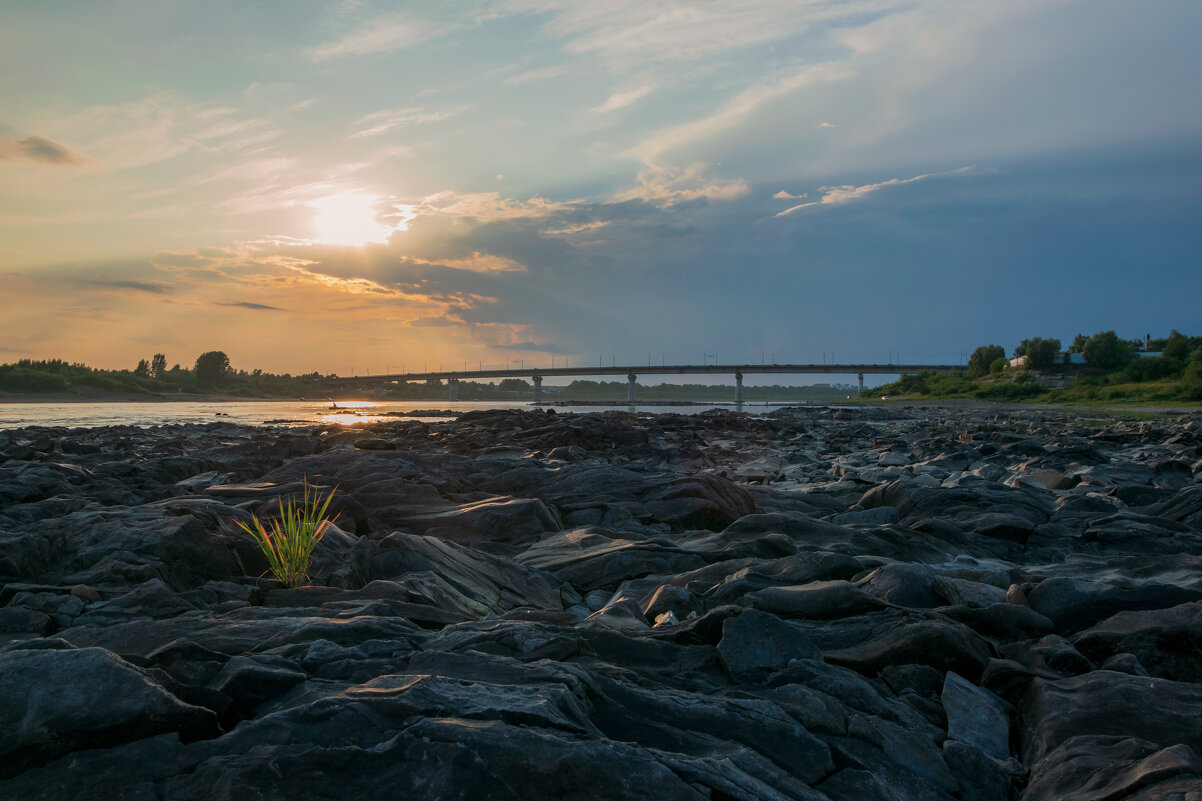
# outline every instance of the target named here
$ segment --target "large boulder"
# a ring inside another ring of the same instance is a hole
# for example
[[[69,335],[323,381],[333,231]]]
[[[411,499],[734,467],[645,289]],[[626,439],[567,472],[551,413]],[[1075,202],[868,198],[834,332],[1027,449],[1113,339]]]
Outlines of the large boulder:
[[[78,749],[110,746],[167,732],[176,732],[184,741],[216,736],[219,732],[216,716],[210,710],[184,703],[146,673],[100,647],[68,650],[15,650],[0,654],[0,777],[10,776],[25,768]]]

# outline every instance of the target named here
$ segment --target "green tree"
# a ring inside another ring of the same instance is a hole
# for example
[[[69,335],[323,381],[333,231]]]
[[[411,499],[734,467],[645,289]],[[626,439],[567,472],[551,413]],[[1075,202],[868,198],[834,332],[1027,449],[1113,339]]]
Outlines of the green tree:
[[[990,366],[996,359],[1004,359],[1005,351],[1002,346],[994,345],[979,346],[973,353],[969,360],[969,375],[973,378],[979,378],[990,371]]]
[[[529,392],[531,388],[529,383],[523,379],[515,378],[506,378],[501,381],[498,386],[498,390],[504,392],[524,393]]]
[[[230,371],[230,362],[228,356],[223,351],[210,351],[202,354],[197,358],[195,365],[196,378],[200,385],[210,387],[223,383]]]
[[[1003,357],[996,358],[989,366],[989,372],[993,375],[999,375],[1004,372],[1009,362]]]
[[[1184,360],[1189,357],[1189,339],[1174,328],[1170,334],[1163,348],[1163,357]]]
[[[1025,355],[1027,359],[1026,366],[1030,369],[1045,369],[1051,366],[1060,350],[1060,340],[1052,338],[1046,339],[1039,337],[1024,340],[1016,350],[1016,357]]]
[[[1119,339],[1113,330],[1097,333],[1090,337],[1083,351],[1086,361],[1090,366],[1105,369],[1110,369],[1121,365],[1133,356],[1129,344]]]
[[[163,378],[167,370],[167,362],[164,354],[160,353],[156,353],[152,358],[150,365],[150,371],[154,378]]]
[[[141,377],[150,377],[150,363],[144,359],[140,359],[134,371],[134,375]]]
[[[1079,333],[1075,337],[1068,350],[1069,353],[1083,353],[1085,345],[1088,341],[1088,337]]]

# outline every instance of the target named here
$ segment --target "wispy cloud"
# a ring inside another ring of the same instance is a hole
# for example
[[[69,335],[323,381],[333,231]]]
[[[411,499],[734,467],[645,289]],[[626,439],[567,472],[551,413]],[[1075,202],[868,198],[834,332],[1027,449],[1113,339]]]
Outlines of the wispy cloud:
[[[630,90],[614,93],[603,103],[593,108],[592,111],[599,113],[608,113],[632,105],[652,93],[656,87],[648,85]]]
[[[23,139],[0,139],[0,161],[29,161],[61,166],[72,166],[87,163],[88,159],[75,153],[63,145],[41,136],[31,136]]]
[[[891,179],[877,183],[862,185],[845,185],[834,187],[822,187],[818,190],[823,193],[819,200],[796,205],[774,215],[776,217],[784,217],[804,209],[818,206],[842,204],[858,200],[883,188],[909,184],[933,178],[975,172],[975,167],[967,166],[958,169],[936,173],[923,174],[905,179]],[[795,198],[784,193],[779,193],[773,197],[782,197]]]
[[[375,18],[334,40],[308,49],[306,53],[310,59],[320,62],[342,57],[359,56],[390,52],[419,44],[437,38],[454,29],[455,25],[414,18],[399,12]]]
[[[839,3],[801,2],[794,0],[728,0],[722,3],[697,3],[680,0],[648,3],[643,0],[595,0],[586,4],[570,0],[524,0],[508,4],[512,10],[539,11],[553,15],[541,28],[546,36],[566,40],[565,49],[572,54],[596,54],[618,70],[637,69],[650,62],[696,62],[744,48],[760,46],[800,34],[819,24],[834,24],[859,19],[904,4],[902,0],[853,0]]]
[[[786,191],[782,190],[771,196],[775,199],[803,199],[808,197],[808,193],[803,193],[799,195],[792,194]]]
[[[233,307],[244,308],[253,310],[276,311],[285,311],[280,307],[269,305],[242,301],[244,302],[215,302],[214,305],[226,307]]]
[[[398,128],[414,125],[432,124],[449,118],[464,111],[467,106],[448,109],[431,109],[420,107],[404,108],[378,111],[363,117],[355,124],[361,128],[350,138],[362,138],[376,136]]]
[[[502,82],[508,86],[516,86],[534,82],[554,79],[570,74],[569,68],[565,65],[560,65],[528,70],[506,77]]]
[[[841,80],[851,76],[852,72],[844,65],[832,63],[805,67],[793,73],[754,85],[740,92],[719,106],[714,112],[703,118],[661,129],[621,155],[638,158],[651,165],[664,153],[709,137],[740,124],[750,115],[769,103],[790,94],[815,85]]]
[[[137,280],[109,280],[101,279],[88,282],[93,286],[104,289],[129,290],[151,294],[166,294],[173,291],[173,286],[162,282]]]
[[[640,200],[662,207],[672,206],[704,198],[712,200],[733,200],[747,195],[751,188],[742,180],[716,180],[706,176],[707,165],[695,163],[683,169],[651,168],[639,174],[636,186],[618,194],[616,200]]]
[[[50,134],[71,136],[97,161],[109,168],[118,169],[142,166],[167,160],[191,151],[199,151],[219,155],[259,148],[280,135],[280,131],[263,119],[245,117],[234,107],[195,102],[168,92],[155,92],[139,99],[108,105],[93,105],[73,113],[43,121]]]
[[[473,251],[469,256],[460,258],[446,258],[435,260],[412,258],[407,260],[413,263],[444,266],[449,268],[481,273],[526,271],[526,267],[515,260],[503,256]]]

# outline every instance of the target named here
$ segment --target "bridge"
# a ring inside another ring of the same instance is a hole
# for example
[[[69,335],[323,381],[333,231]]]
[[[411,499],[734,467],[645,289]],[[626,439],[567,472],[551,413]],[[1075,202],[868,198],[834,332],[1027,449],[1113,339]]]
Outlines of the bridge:
[[[528,378],[532,381],[534,402],[542,402],[542,381],[548,377],[567,377],[625,375],[628,382],[628,402],[636,403],[636,382],[639,375],[676,375],[733,374],[736,382],[736,403],[743,403],[743,377],[748,374],[834,374],[858,376],[860,395],[864,390],[864,375],[869,374],[902,375],[922,372],[949,373],[966,371],[963,365],[896,364],[751,364],[647,365],[580,367],[512,367],[454,371],[410,372],[325,379],[327,383],[344,384],[382,383],[439,380],[448,383],[448,400],[458,400],[458,386],[461,381],[500,378]]]

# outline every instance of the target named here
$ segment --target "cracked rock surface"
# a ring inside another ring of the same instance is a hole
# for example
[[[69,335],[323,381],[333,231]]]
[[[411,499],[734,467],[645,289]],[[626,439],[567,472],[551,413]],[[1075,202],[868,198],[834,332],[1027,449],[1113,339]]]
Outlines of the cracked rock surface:
[[[730,412],[660,415],[487,410],[436,423],[409,420],[354,427],[185,426],[21,429],[0,432],[0,797],[40,799],[628,799],[1163,800],[1202,799],[1202,417],[1137,421],[1018,410],[805,408],[756,417]],[[319,545],[308,585],[290,590],[263,576],[267,564],[237,522],[272,516],[279,497],[298,497],[306,484],[335,492],[336,522]]]

